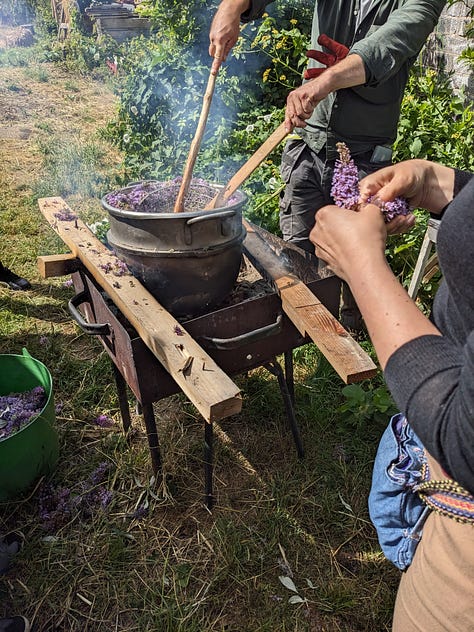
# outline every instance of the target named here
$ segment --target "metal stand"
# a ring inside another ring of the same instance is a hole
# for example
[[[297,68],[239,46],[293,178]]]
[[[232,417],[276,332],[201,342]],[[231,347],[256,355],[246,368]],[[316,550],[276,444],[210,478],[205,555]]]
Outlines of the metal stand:
[[[127,385],[125,380],[114,362],[111,361],[112,368],[113,370],[121,415],[123,428],[125,435],[127,435],[131,425],[131,419],[127,396]]]
[[[292,352],[285,352],[285,372],[276,359],[263,365],[269,372],[276,376],[282,396],[287,416],[294,440],[299,459],[304,456],[304,451],[294,411],[294,391],[293,368]],[[212,423],[205,422],[204,429],[204,459],[205,481],[205,503],[209,510],[214,506],[213,486],[213,428]]]
[[[437,234],[440,222],[440,220],[430,218],[428,222],[428,226],[422,243],[417,261],[410,283],[408,291],[409,296],[413,299],[415,299],[422,281],[427,264],[431,253],[432,247],[437,242]]]
[[[290,373],[291,377],[290,384],[290,388],[288,387],[289,375],[285,375],[276,358],[273,362],[269,362],[264,365],[267,370],[277,377],[280,389],[285,407],[287,416],[295,444],[298,456],[301,458],[304,456],[304,452],[298,426],[296,420],[294,409],[294,394],[293,371],[293,365],[291,359],[291,368]],[[290,368],[290,360],[285,356],[285,365],[287,369]]]
[[[156,423],[152,404],[143,404],[137,400],[137,413],[142,414],[146,429],[153,470],[155,477],[161,470],[162,464]],[[127,383],[113,361],[111,362],[115,379],[120,411],[124,433],[127,435],[131,425],[131,419],[127,396]]]
[[[205,503],[208,509],[211,510],[214,504],[213,489],[213,429],[212,423],[204,422],[204,459],[205,481]]]

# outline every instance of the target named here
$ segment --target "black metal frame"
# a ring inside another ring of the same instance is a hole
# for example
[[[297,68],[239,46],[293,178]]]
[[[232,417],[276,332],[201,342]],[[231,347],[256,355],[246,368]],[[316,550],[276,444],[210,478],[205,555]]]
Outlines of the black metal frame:
[[[262,365],[277,378],[298,456],[303,458],[304,452],[296,419],[294,402],[293,349],[310,341],[302,337],[281,309],[281,301],[275,292],[183,322],[183,326],[201,345],[225,372],[231,375],[241,374]],[[127,395],[127,385],[134,394],[140,407],[146,429],[154,475],[160,474],[162,464],[153,403],[181,390],[110,299],[85,269],[73,273],[73,279],[76,295],[68,304],[71,316],[83,330],[92,335],[97,335],[110,357],[113,369],[124,432],[128,433],[131,426],[131,418]],[[205,502],[209,510],[213,505],[213,423],[204,422],[204,456]],[[340,282],[335,276],[308,284],[332,313],[338,313]],[[255,327],[249,332],[241,331],[252,321]],[[277,356],[284,354],[284,369],[278,361]],[[221,337],[223,332],[231,336],[225,339]]]

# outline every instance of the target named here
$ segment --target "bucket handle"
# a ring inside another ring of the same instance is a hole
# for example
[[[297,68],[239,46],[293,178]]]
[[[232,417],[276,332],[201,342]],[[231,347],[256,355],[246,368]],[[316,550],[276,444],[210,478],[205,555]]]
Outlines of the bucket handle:
[[[209,213],[204,215],[200,215],[189,219],[185,222],[189,226],[211,219],[215,219],[232,217],[236,214],[235,210],[230,209],[230,210],[221,211],[216,213]]]
[[[68,307],[70,314],[73,319],[85,333],[92,335],[110,335],[110,329],[109,324],[88,323],[82,316],[76,307],[85,302],[89,302],[89,296],[86,291],[82,291],[72,298],[68,303]]]
[[[255,342],[273,335],[280,333],[282,329],[282,322],[283,316],[280,312],[275,322],[270,324],[235,337],[223,339],[223,338],[200,337],[201,340],[206,342],[209,347],[223,350],[230,349],[235,349],[243,346],[251,342]]]

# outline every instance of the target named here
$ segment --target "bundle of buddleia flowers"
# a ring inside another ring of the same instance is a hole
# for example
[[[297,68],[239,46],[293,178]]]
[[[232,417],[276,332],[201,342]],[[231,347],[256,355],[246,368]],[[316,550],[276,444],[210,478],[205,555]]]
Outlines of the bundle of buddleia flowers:
[[[44,388],[40,386],[37,386],[28,391],[19,393],[12,393],[0,396],[0,440],[10,436],[24,427],[35,417],[39,415],[47,402],[47,398]]]
[[[342,208],[346,208],[352,210],[357,210],[359,202],[359,181],[358,170],[345,143],[339,142],[336,146],[340,157],[336,161],[332,181],[331,195],[336,205]],[[407,215],[410,211],[408,203],[404,198],[396,198],[392,201],[387,202],[383,202],[374,196],[371,196],[366,203],[373,203],[380,207],[384,217],[385,223],[389,222],[399,215]]]

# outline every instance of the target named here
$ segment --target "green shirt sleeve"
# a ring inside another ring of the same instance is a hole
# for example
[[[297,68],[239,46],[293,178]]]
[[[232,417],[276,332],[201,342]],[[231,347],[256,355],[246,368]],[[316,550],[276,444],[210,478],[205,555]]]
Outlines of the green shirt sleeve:
[[[252,0],[250,8],[247,12],[241,15],[241,21],[245,23],[252,21],[259,18],[263,15],[268,4],[272,4],[270,3],[274,0]]]
[[[368,31],[366,36],[355,43],[349,51],[353,54],[358,54],[362,59],[366,68],[367,78],[366,85],[371,87],[376,86],[395,75],[403,65],[409,60],[417,57],[426,40],[436,25],[446,0],[407,0],[398,9],[394,10],[384,24],[372,26]]]

